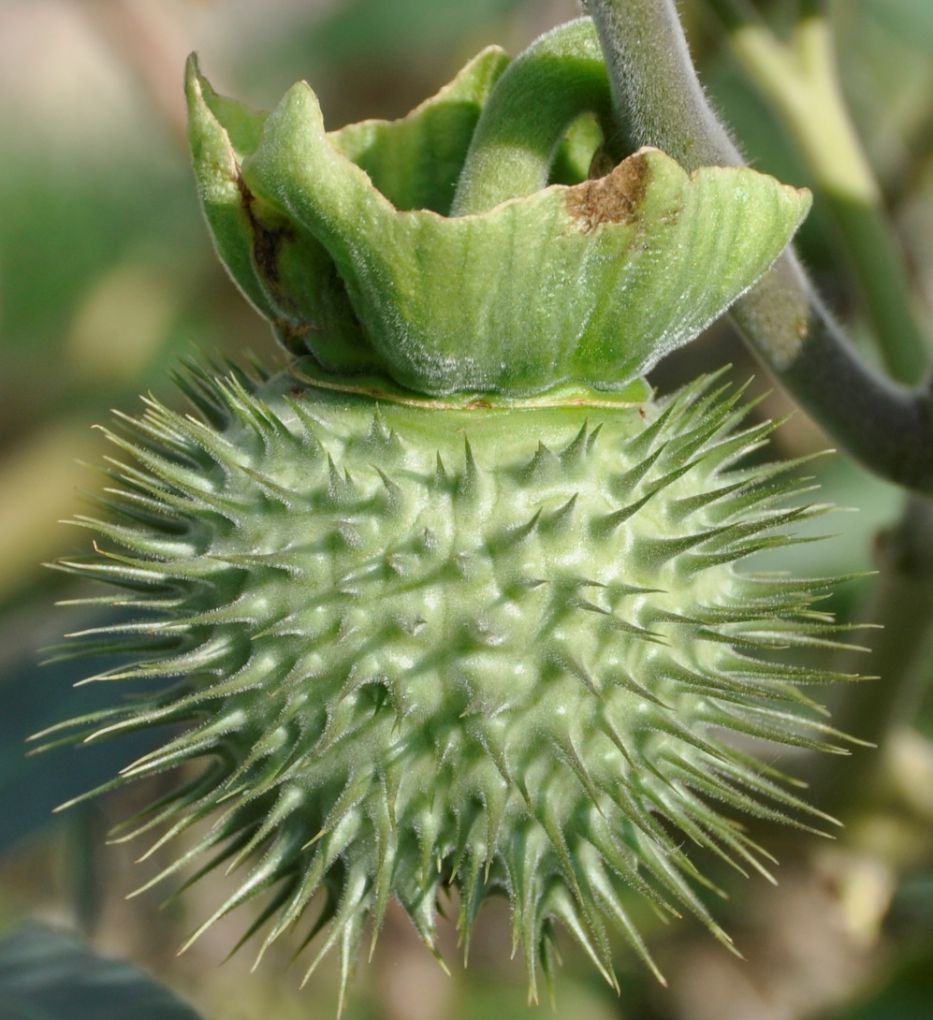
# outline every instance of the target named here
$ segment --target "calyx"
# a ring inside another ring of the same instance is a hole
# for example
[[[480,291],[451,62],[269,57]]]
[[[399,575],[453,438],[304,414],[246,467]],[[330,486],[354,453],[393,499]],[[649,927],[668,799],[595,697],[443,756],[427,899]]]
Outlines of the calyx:
[[[491,156],[470,143],[495,134],[482,119],[496,114],[496,89],[515,88],[506,54],[494,46],[477,55],[447,86],[400,121],[367,121],[327,132],[315,94],[305,82],[294,85],[270,115],[256,113],[215,93],[191,58],[187,78],[191,143],[202,203],[220,257],[247,298],[266,317],[291,353],[311,355],[323,371],[339,378],[372,375],[428,396],[464,393],[534,394],[562,385],[605,390],[623,389],[668,352],[690,341],[763,274],[786,245],[809,208],[810,194],[746,168],[704,167],[690,175],[662,151],[644,147],[599,176],[588,180],[593,131],[569,131],[553,150],[578,183],[550,185],[467,214],[450,215],[456,193]],[[592,29],[585,19],[570,26],[586,42]]]

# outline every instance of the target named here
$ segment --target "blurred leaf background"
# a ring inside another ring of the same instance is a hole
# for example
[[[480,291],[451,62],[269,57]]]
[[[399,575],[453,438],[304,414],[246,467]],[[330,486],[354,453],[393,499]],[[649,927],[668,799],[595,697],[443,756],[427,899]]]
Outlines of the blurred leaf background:
[[[81,999],[48,1000],[21,1014],[3,980],[30,959],[73,959],[67,953],[90,953],[26,922],[77,931],[101,954],[126,958],[155,976],[209,1020],[333,1017],[337,984],[324,970],[303,993],[285,955],[269,959],[252,975],[248,951],[220,965],[247,923],[242,917],[218,925],[181,959],[174,950],[217,898],[214,878],[159,911],[157,893],[124,900],[166,857],[136,867],[134,847],[105,845],[106,830],[135,807],[132,791],[56,816],[51,808],[108,777],[139,753],[146,739],[27,758],[22,740],[55,720],[93,710],[98,692],[71,688],[93,665],[63,661],[39,668],[44,649],[88,621],[88,611],[55,609],[52,603],[80,595],[68,579],[37,564],[85,547],[80,533],[61,525],[102,483],[102,445],[92,427],[114,407],[133,412],[143,391],[177,402],[169,371],[178,358],[198,352],[277,359],[269,332],[224,276],[202,225],[185,148],[180,68],[191,49],[221,91],[269,108],[293,80],[304,76],[318,92],[331,127],[367,116],[399,116],[435,89],[481,46],[497,41],[515,53],[542,31],[579,13],[570,0],[153,0],[3,0],[0,11],[0,613],[0,939],[0,1020],[29,1016],[85,1018],[147,1016],[141,990],[138,1012],[96,1012]],[[809,848],[790,835],[773,836],[787,861],[777,892],[722,876],[732,896],[724,912],[749,962],[737,963],[686,924],[664,931],[645,918],[671,982],[664,991],[622,955],[622,996],[617,1000],[568,944],[555,1015],[638,1020],[918,1019],[933,1016],[933,823],[929,694],[916,708],[916,725],[893,753],[917,782],[864,813],[835,847]],[[849,0],[831,6],[844,89],[909,264],[921,316],[933,305],[933,9],[929,0]],[[485,918],[465,973],[449,931],[444,936],[453,976],[445,976],[400,916],[391,915],[373,961],[360,967],[348,1016],[409,1019],[553,1016],[548,1006],[527,1009],[521,966],[509,960],[508,919],[504,909]],[[702,0],[680,3],[704,81],[753,165],[793,183],[809,184],[804,165],[732,57]],[[859,510],[832,518],[833,541],[800,547],[806,572],[846,573],[871,568],[874,536],[897,516],[903,496],[840,456],[817,461],[823,498]],[[818,196],[799,246],[825,295],[858,339],[867,333],[844,251]],[[771,388],[727,326],[722,325],[660,367],[654,381],[663,390],[726,361],[760,393]],[[788,457],[827,447],[827,440],[799,412],[777,435],[777,452]],[[856,618],[873,582],[847,585],[832,607],[846,619]],[[778,29],[795,15],[795,0],[758,4]],[[762,413],[780,416],[793,408],[774,391],[761,404]]]

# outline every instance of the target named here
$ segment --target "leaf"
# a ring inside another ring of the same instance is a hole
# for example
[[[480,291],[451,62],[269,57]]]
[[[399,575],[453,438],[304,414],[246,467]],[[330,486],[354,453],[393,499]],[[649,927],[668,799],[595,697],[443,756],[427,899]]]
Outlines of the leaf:
[[[5,1020],[101,1020],[120,1017],[129,1020],[199,1020],[199,1015],[169,990],[131,965],[119,960],[107,959],[95,954],[79,940],[65,933],[38,926],[29,926],[0,942],[0,1016]]]
[[[36,661],[35,644],[42,639],[32,632],[19,653],[3,663],[3,675],[0,679],[0,853],[39,830],[55,824],[54,807],[99,785],[134,758],[151,750],[156,743],[151,735],[132,735],[129,743],[117,748],[104,743],[62,748],[42,754],[30,755],[26,738],[66,717],[91,712],[112,703],[111,695],[103,690],[75,690],[73,685],[84,676],[113,664],[111,660],[99,656],[77,662],[72,659],[41,667]],[[98,612],[81,617],[85,626],[102,625],[129,617]],[[14,642],[12,627],[24,628],[22,616],[0,629],[0,639],[8,649]]]

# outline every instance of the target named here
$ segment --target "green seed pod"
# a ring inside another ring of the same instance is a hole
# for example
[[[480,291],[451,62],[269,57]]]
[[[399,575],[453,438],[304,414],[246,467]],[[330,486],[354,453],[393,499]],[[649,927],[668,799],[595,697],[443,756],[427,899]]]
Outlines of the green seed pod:
[[[170,736],[105,787],[181,768],[178,786],[136,822],[137,833],[160,830],[159,846],[206,819],[214,825],[148,886],[201,860],[202,870],[224,862],[247,875],[203,927],[262,893],[267,901],[247,935],[265,929],[263,948],[314,912],[307,938],[323,932],[316,960],[339,946],[344,984],[367,925],[376,933],[390,898],[400,901],[427,944],[434,947],[436,901],[446,887],[459,891],[458,926],[465,946],[486,898],[505,894],[532,982],[551,971],[555,926],[568,928],[612,984],[611,931],[654,966],[628,912],[635,896],[666,912],[691,911],[728,943],[695,891],[705,880],[684,850],[685,840],[766,876],[766,856],[731,812],[804,826],[832,821],[796,798],[782,774],[749,755],[745,738],[840,752],[843,741],[800,687],[847,677],[777,662],[773,648],[820,643],[833,621],[812,608],[830,582],[763,575],[743,561],[756,552],[796,541],[788,526],[824,509],[791,505],[800,488],[786,465],[748,466],[742,458],[766,443],[771,424],[744,426],[740,397],[708,377],[661,401],[638,378],[662,354],[692,337],[768,267],[805,213],[809,197],[746,169],[709,168],[691,176],[654,149],[628,158],[606,177],[508,198],[483,211],[447,216],[459,178],[475,208],[500,186],[483,184],[483,109],[508,108],[523,67],[534,67],[541,43],[506,73],[500,51],[483,53],[441,94],[395,125],[373,122],[325,135],[311,90],[299,85],[267,119],[215,95],[191,65],[188,79],[195,161],[205,208],[222,259],[294,357],[280,375],[190,371],[180,380],[198,413],[184,416],[154,401],[110,437],[126,454],[105,520],[79,519],[98,535],[94,557],[62,566],[118,589],[113,601],[138,615],[82,635],[92,648],[119,654],[122,664],[94,679],[150,681],[137,699],[55,728],[55,743],[170,725]],[[581,37],[584,57],[593,46],[589,22],[576,22],[557,41]]]

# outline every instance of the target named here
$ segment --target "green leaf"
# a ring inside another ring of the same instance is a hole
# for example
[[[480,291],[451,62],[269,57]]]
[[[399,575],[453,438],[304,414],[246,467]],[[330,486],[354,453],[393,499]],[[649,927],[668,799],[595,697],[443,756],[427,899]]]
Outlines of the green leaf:
[[[0,943],[0,1015],[5,1020],[101,1020],[105,1018],[131,1018],[135,1020],[199,1020],[199,1015],[166,988],[127,963],[98,956],[69,934],[35,926],[22,930]]]
[[[156,746],[151,735],[133,735],[130,745],[117,748],[94,744],[66,747],[44,754],[28,754],[33,745],[24,743],[30,735],[59,722],[64,715],[82,715],[110,705],[112,695],[104,690],[76,689],[75,684],[89,673],[105,669],[113,660],[97,655],[92,662],[68,659],[41,666],[37,660],[36,645],[47,639],[45,610],[40,621],[33,622],[33,615],[9,617],[0,629],[0,645],[7,652],[0,681],[0,854],[61,821],[62,816],[52,814],[56,806],[102,784],[124,765]],[[97,610],[80,614],[78,627],[102,626],[132,619],[130,613]],[[14,630],[23,631],[25,625],[26,640],[17,641]]]

